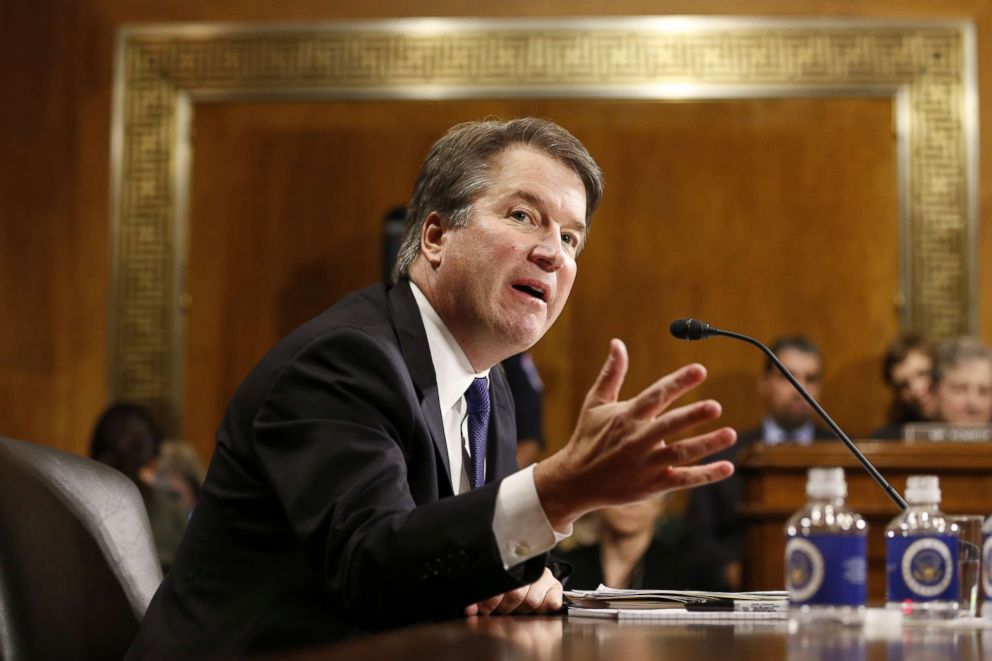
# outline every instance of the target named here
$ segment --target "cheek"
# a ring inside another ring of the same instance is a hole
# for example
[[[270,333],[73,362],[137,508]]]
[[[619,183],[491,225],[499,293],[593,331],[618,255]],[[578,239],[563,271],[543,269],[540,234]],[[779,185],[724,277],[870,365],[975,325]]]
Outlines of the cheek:
[[[559,298],[564,302],[568,297],[574,284],[576,276],[576,267],[574,261],[567,264],[561,271],[558,278],[558,284]]]

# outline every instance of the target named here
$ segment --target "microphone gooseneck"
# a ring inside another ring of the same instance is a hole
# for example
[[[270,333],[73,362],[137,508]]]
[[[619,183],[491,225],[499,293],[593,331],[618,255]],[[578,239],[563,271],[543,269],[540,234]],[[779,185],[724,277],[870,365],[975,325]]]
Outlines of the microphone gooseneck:
[[[694,319],[679,319],[671,323],[670,330],[674,337],[690,341],[704,339],[715,335],[719,335],[736,339],[752,345],[763,351],[777,368],[826,423],[837,437],[843,442],[855,457],[895,504],[903,511],[907,508],[906,502],[857,447],[854,443],[832,419],[769,348],[754,338],[741,334],[716,328],[705,322]]]

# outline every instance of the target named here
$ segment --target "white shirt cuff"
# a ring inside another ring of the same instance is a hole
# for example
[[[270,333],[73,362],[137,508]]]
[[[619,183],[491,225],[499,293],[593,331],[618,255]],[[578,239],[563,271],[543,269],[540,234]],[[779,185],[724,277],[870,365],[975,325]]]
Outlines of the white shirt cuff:
[[[534,480],[535,463],[501,480],[492,525],[493,534],[499,549],[504,568],[507,569],[548,551],[559,542],[572,534],[572,524],[564,531],[557,531],[552,528],[540,504]]]

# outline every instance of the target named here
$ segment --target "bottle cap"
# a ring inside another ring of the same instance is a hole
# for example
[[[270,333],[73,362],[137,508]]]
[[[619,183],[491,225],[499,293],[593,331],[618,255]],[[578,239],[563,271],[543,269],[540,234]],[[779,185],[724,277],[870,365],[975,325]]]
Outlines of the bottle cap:
[[[907,480],[907,484],[905,495],[907,502],[911,504],[941,503],[941,491],[939,487],[939,480],[938,476],[932,475],[910,475]]]
[[[845,498],[847,494],[847,488],[843,468],[809,468],[806,490],[807,496],[814,498]]]

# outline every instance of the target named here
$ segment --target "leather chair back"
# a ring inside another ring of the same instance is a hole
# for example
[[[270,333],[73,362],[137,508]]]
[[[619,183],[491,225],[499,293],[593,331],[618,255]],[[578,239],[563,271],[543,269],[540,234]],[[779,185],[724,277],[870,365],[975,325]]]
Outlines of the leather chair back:
[[[0,437],[0,658],[9,661],[40,659],[121,659],[134,638],[145,611],[162,578],[143,501],[135,485],[122,474],[95,461],[35,444]]]

